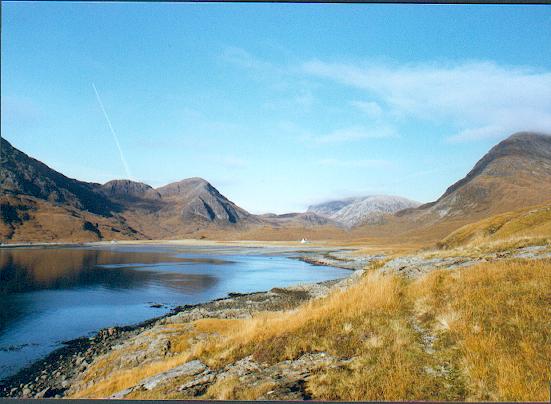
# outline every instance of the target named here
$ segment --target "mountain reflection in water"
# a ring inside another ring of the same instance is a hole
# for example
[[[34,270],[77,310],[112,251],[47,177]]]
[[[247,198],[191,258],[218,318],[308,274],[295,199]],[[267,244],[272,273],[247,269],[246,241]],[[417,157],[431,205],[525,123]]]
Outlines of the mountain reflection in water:
[[[55,249],[37,249],[0,249],[0,294],[45,289],[63,289],[96,285],[108,288],[132,288],[137,284],[141,284],[159,278],[159,272],[146,270],[148,264],[170,263],[179,264],[191,264],[206,263],[214,265],[229,263],[223,260],[203,258],[186,258],[171,256],[165,253],[151,252],[126,252],[101,249],[79,249],[75,248]],[[174,277],[167,277],[167,286],[182,285],[187,289],[196,282],[198,288],[209,287],[209,282],[205,283],[202,276],[198,276],[181,274],[182,282],[173,283]],[[133,269],[144,268],[139,271]]]

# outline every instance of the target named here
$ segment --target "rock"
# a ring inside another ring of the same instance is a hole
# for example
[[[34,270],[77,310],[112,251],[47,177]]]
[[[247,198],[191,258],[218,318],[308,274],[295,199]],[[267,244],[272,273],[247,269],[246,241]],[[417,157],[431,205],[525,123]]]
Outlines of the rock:
[[[52,389],[49,387],[47,387],[35,395],[35,398],[47,398],[52,396]]]
[[[179,377],[196,375],[206,370],[206,366],[199,360],[193,360],[182,365],[144,380],[140,384],[143,388],[147,390],[151,390],[160,384],[172,379]]]
[[[114,394],[109,397],[111,399],[123,399],[123,398],[134,390],[135,389],[131,387],[121,391]]]
[[[196,378],[182,385],[178,389],[178,391],[186,391],[191,389],[196,390],[202,390],[201,388],[208,384],[212,383],[216,377],[216,373],[209,370],[202,373]],[[191,394],[194,395],[196,394]]]
[[[188,376],[192,376],[208,370],[206,366],[200,360],[193,360],[177,367],[145,379],[140,382],[136,385],[132,387],[113,394],[110,398],[113,399],[122,399],[135,390],[152,390],[161,384],[165,383],[170,380],[180,377]]]

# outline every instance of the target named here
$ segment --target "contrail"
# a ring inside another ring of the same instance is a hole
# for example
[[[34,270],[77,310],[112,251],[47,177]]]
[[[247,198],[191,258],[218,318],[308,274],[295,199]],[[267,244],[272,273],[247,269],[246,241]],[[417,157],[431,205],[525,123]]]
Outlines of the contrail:
[[[98,92],[93,82],[92,86],[94,90],[97,100],[99,104],[110,129],[119,152],[121,161],[124,167],[128,179],[132,179],[129,167],[124,156],[117,136],[115,131],[112,126],[111,122]]]

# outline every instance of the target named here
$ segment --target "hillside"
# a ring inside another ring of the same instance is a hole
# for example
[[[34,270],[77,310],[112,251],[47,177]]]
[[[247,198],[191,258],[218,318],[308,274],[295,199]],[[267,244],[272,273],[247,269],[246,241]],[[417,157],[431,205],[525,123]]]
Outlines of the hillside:
[[[1,148],[0,155],[0,239],[18,242],[33,241],[93,241],[103,239],[133,239],[145,237],[127,224],[120,214],[122,206],[99,192],[99,184],[84,182],[69,178],[15,148],[6,139],[0,139]]]
[[[447,249],[461,247],[476,247],[490,245],[501,245],[506,246],[524,244],[543,244],[551,242],[551,205],[533,207],[505,213],[493,216],[464,226],[458,229],[443,239],[437,246]]]
[[[2,138],[0,142],[0,187],[4,193],[9,193],[15,195],[25,195],[58,204],[71,206],[75,208],[108,217],[115,211],[119,211],[120,207],[108,198],[98,192],[99,184],[84,182],[69,178],[15,148],[6,140]]]

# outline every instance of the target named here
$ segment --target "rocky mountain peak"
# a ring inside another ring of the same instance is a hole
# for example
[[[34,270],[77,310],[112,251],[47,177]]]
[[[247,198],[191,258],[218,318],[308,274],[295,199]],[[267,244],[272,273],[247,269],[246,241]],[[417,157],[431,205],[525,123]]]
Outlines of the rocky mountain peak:
[[[328,201],[320,204],[310,206],[307,212],[313,212],[330,218],[349,227],[356,226],[365,223],[369,223],[373,224],[383,222],[385,214],[392,214],[404,209],[411,208],[419,206],[419,203],[399,196],[379,195],[370,195],[370,196],[346,198],[345,199]]]
[[[195,193],[207,191],[208,192],[218,192],[209,182],[202,178],[198,177],[192,177],[168,184],[162,187],[157,188],[157,190],[161,196],[165,197],[182,196],[187,196],[191,193]]]
[[[161,199],[161,195],[150,186],[144,183],[125,179],[119,179],[110,181],[102,185],[100,189],[105,194],[112,197],[125,199],[130,197],[130,198]]]

